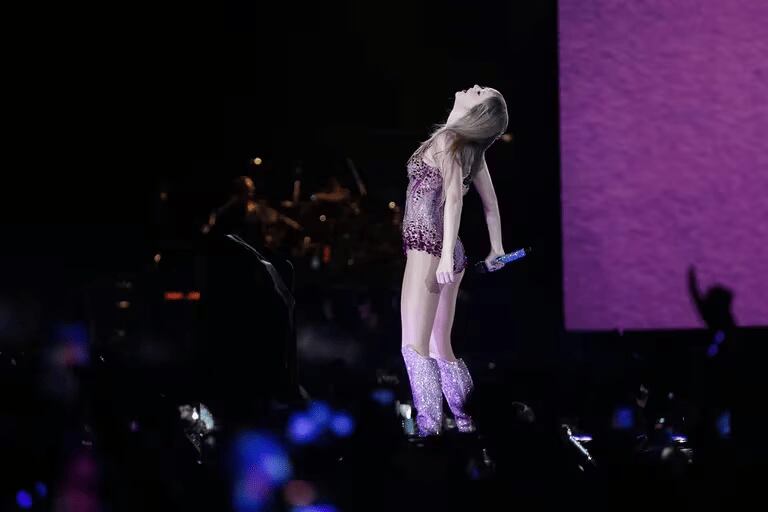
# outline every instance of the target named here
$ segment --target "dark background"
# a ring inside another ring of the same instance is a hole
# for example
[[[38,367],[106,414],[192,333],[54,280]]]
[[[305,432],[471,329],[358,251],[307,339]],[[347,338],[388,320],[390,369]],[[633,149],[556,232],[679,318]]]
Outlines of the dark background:
[[[185,363],[197,337],[194,304],[162,302],[164,289],[190,290],[194,251],[208,213],[226,199],[232,177],[252,175],[259,195],[275,204],[289,197],[296,165],[303,167],[304,199],[333,173],[354,190],[344,159],[353,159],[371,193],[364,206],[380,224],[390,201],[403,202],[407,180],[405,162],[434,124],[446,120],[455,91],[477,84],[499,89],[507,99],[513,143],[497,143],[486,155],[500,204],[505,250],[533,245],[534,255],[490,276],[465,275],[453,333],[457,350],[473,370],[478,391],[478,413],[503,476],[504,500],[521,491],[574,503],[583,499],[584,468],[561,459],[560,425],[565,422],[595,435],[595,451],[603,472],[591,490],[653,500],[652,486],[669,490],[649,463],[646,481],[613,470],[624,462],[635,464],[633,429],[615,433],[614,412],[637,403],[640,385],[650,389],[649,408],[635,412],[656,430],[659,417],[673,418],[703,454],[704,468],[714,468],[711,489],[726,489],[718,478],[733,467],[720,461],[719,442],[705,442],[722,408],[731,407],[744,460],[760,458],[759,382],[765,353],[764,333],[735,331],[728,338],[749,341],[727,358],[711,362],[705,355],[712,331],[564,333],[562,313],[556,1],[527,2],[320,3],[312,4],[238,2],[205,6],[40,7],[8,15],[14,28],[6,64],[6,158],[0,195],[0,334],[4,408],[0,437],[11,440],[7,467],[15,475],[0,503],[12,503],[17,490],[39,479],[52,483],[67,471],[51,465],[95,438],[91,452],[105,467],[103,495],[125,509],[149,509],[143,496],[163,495],[157,506],[163,510],[198,501],[196,494],[169,498],[168,489],[193,489],[229,500],[229,488],[209,466],[195,464],[188,440],[179,435],[177,405],[200,399],[193,388],[200,375]],[[317,479],[338,477],[338,496],[349,493],[348,479],[391,469],[398,478],[415,476],[421,466],[406,458],[398,464],[399,418],[365,413],[373,386],[387,386],[408,400],[399,349],[399,277],[390,271],[405,262],[401,259],[356,271],[353,286],[297,280],[297,330],[312,331],[325,360],[299,365],[299,380],[312,396],[360,412],[359,435],[347,452],[352,460],[339,470],[336,444],[319,455]],[[460,233],[472,262],[486,257],[489,245],[480,203],[474,190],[466,196]],[[54,344],[64,342],[68,321],[77,327],[87,322],[90,360],[73,362]],[[259,389],[223,396],[253,423],[263,420],[280,431],[287,409],[266,418],[239,404]],[[536,436],[518,435],[509,416],[522,401],[536,410]],[[244,334],[251,354],[219,352],[220,357],[247,365],[265,330],[258,317]],[[343,357],[351,345],[374,367],[352,368]],[[325,298],[339,306],[336,323],[322,315]],[[378,326],[363,319],[365,308],[381,313]],[[142,430],[136,441],[126,426],[138,418]],[[135,302],[127,312],[114,307],[128,297]],[[152,259],[158,251],[164,254],[159,272]],[[351,326],[347,332],[333,330],[343,319]],[[248,163],[257,155],[265,160],[260,168]],[[445,466],[440,456],[430,462],[433,469]],[[387,486],[384,496],[401,498]]]
[[[138,8],[113,13],[86,10],[80,23],[58,24],[55,11],[29,19],[33,35],[20,42],[29,57],[18,56],[19,72],[14,75],[21,99],[13,102],[11,152],[21,157],[6,176],[1,208],[7,241],[0,265],[6,289],[55,297],[101,275],[142,270],[150,261],[160,242],[192,239],[209,211],[225,198],[231,177],[246,173],[255,177],[261,195],[276,200],[290,197],[293,167],[301,161],[308,189],[334,171],[345,179],[344,158],[352,157],[368,187],[372,209],[394,200],[402,204],[406,182],[404,162],[434,124],[445,120],[455,91],[477,83],[499,89],[507,99],[513,143],[494,146],[487,156],[501,206],[506,250],[533,244],[539,255],[514,271],[488,282],[476,324],[487,326],[477,337],[514,335],[516,342],[548,352],[561,325],[558,171],[556,2],[405,3],[248,4],[242,1],[200,10],[148,11]],[[461,234],[473,259],[484,258],[488,249],[487,234],[476,193],[467,196]],[[170,194],[165,212],[158,205],[159,190]],[[266,162],[259,169],[248,163],[256,155]]]

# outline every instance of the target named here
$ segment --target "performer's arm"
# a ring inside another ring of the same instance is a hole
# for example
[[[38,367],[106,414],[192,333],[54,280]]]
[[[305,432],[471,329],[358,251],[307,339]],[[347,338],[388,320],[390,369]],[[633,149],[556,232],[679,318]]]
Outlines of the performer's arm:
[[[440,162],[440,167],[443,177],[443,185],[445,189],[445,196],[443,226],[443,240],[441,257],[437,272],[437,279],[439,283],[447,283],[456,281],[453,271],[453,257],[458,235],[463,201],[463,194],[462,171],[460,164],[456,159],[447,154],[448,138],[440,138],[437,145],[436,150],[442,154],[435,160]]]
[[[504,254],[502,239],[500,215],[497,197],[493,185],[487,165],[484,156],[479,170],[473,181],[476,189],[481,199],[484,211],[489,234],[491,249],[492,253],[500,255]]]

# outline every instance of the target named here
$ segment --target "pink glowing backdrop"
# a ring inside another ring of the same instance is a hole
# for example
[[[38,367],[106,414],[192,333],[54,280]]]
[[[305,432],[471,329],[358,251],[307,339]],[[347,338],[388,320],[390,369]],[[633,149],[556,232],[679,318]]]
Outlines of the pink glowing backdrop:
[[[564,287],[566,327],[575,330],[691,328],[701,325],[687,291],[687,268],[695,265],[703,288],[719,283],[734,290],[733,314],[740,326],[768,325],[768,0],[563,0],[559,1]]]

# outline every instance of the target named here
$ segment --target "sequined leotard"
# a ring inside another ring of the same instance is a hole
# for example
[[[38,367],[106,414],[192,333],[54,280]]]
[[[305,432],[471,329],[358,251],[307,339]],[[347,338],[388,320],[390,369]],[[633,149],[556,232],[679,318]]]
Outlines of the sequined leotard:
[[[404,253],[410,249],[423,251],[440,258],[442,249],[444,208],[441,203],[443,182],[441,171],[437,168],[429,165],[422,160],[421,156],[414,155],[407,162],[409,181],[407,189],[402,228],[403,248]],[[467,267],[467,260],[461,240],[457,238],[454,253],[454,272],[459,273]],[[468,182],[465,178],[463,193],[467,194]]]

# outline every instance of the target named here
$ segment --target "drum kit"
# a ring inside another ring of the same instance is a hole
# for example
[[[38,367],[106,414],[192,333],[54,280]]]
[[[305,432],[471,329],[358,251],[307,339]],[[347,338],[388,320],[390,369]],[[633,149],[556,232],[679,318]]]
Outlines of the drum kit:
[[[309,200],[283,201],[280,206],[281,211],[268,207],[272,212],[267,221],[262,223],[265,245],[274,250],[296,257],[308,256],[312,259],[319,258],[323,265],[328,265],[342,257],[341,265],[354,260],[357,253],[369,250],[365,246],[365,234],[369,218],[363,208],[361,198],[352,196],[348,189],[339,187],[329,192],[319,192],[311,195]]]
[[[371,257],[376,258],[376,252],[392,252],[391,247],[387,250],[385,242],[399,247],[400,208],[394,202],[381,206],[385,213],[384,222],[378,221],[373,226],[366,207],[369,203],[366,189],[352,163],[348,162],[355,178],[357,194],[342,186],[335,176],[330,177],[326,186],[320,191],[313,193],[306,199],[301,198],[301,182],[298,178],[294,183],[292,198],[275,204],[263,199],[254,199],[251,179],[243,177],[245,195],[235,196],[232,201],[244,203],[244,223],[255,236],[260,236],[263,246],[275,252],[291,258],[308,258],[315,270],[321,266],[350,266]],[[203,234],[209,234],[217,223],[217,217],[226,209],[226,205],[210,215],[208,222],[200,228]],[[379,243],[370,244],[370,240],[373,235]],[[384,238],[380,235],[386,230]]]

